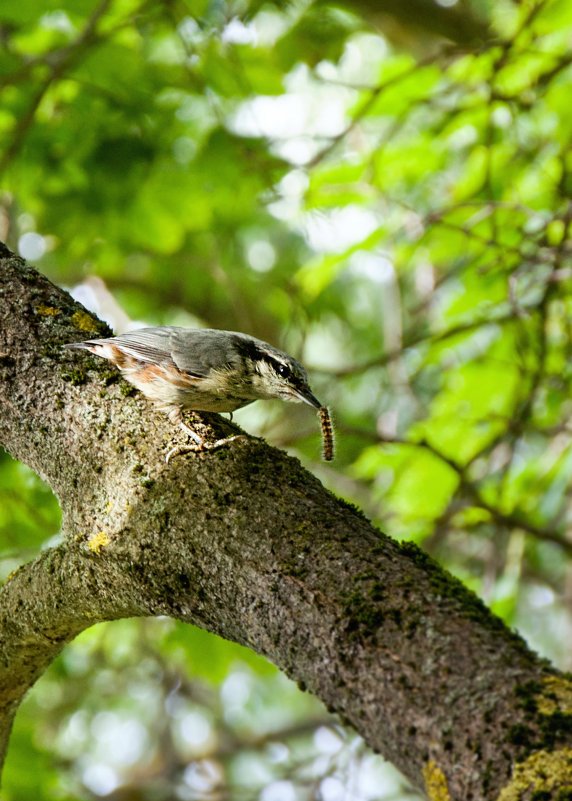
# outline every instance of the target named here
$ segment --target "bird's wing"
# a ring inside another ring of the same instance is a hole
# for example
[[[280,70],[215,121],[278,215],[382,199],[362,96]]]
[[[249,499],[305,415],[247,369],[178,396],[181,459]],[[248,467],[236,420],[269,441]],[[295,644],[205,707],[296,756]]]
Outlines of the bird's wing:
[[[157,327],[153,328],[145,328],[133,331],[105,340],[93,340],[91,344],[112,344],[126,354],[131,356],[140,361],[155,364],[173,363],[170,343],[175,327]]]
[[[170,343],[172,360],[180,370],[194,376],[205,377],[213,370],[218,370],[236,367],[240,367],[240,355],[236,346],[236,338],[242,336],[234,332],[221,331],[214,329],[195,329],[173,328]]]

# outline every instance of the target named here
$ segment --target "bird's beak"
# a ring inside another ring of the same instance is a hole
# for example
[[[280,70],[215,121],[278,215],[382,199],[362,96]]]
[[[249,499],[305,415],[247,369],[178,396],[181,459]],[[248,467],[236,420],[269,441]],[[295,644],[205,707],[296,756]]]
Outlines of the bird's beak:
[[[297,398],[306,403],[317,409],[322,408],[322,405],[313,394],[307,386],[302,389],[296,389],[295,392]]]

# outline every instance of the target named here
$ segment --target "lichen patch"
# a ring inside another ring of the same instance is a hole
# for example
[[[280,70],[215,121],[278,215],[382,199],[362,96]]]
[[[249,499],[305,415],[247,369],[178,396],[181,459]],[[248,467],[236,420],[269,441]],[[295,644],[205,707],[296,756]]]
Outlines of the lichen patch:
[[[110,539],[108,534],[104,531],[100,531],[90,537],[87,542],[88,548],[94,553],[99,554],[101,550],[110,544]]]
[[[542,682],[543,687],[541,692],[536,696],[536,700],[538,711],[544,715],[551,715],[558,712],[563,714],[572,715],[572,681],[564,677],[558,676],[550,676],[545,678]]]
[[[434,760],[429,760],[423,768],[423,775],[425,783],[425,790],[430,801],[451,801],[451,797],[449,791],[446,777],[442,770]]]
[[[521,801],[525,798],[530,798],[540,793],[548,793],[557,790],[562,794],[566,792],[572,792],[572,749],[566,748],[550,752],[546,751],[536,751],[523,762],[518,763],[514,766],[511,779],[499,795],[497,801]]]
[[[74,313],[71,318],[71,322],[74,326],[76,328],[82,331],[91,332],[98,332],[98,325],[96,320],[90,315],[87,312],[79,310]]]
[[[41,316],[53,317],[58,315],[61,313],[61,309],[54,307],[42,304],[35,307],[35,313]]]

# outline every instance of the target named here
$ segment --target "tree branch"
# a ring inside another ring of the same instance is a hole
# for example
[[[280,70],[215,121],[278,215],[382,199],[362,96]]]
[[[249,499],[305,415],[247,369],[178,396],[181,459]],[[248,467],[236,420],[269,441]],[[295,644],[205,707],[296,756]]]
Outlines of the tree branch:
[[[568,756],[572,754],[570,683],[537,657],[475,597],[412,544],[401,545],[378,533],[357,511],[332,496],[294,460],[257,440],[246,438],[227,448],[176,458],[166,465],[164,455],[180,434],[139,395],[125,396],[125,384],[103,362],[61,350],[62,343],[105,332],[105,327],[53,285],[4,249],[0,258],[0,442],[49,481],[63,507],[65,542],[18,570],[0,592],[0,745],[6,742],[12,717],[22,696],[66,642],[91,623],[131,615],[170,615],[248,646],[266,656],[355,727],[373,748],[382,752],[412,780],[436,798],[491,801],[514,785],[526,767],[529,785],[555,801],[558,792],[569,787]],[[206,437],[218,437],[234,428],[216,415],[201,416],[197,425]],[[557,767],[547,785],[546,763]]]

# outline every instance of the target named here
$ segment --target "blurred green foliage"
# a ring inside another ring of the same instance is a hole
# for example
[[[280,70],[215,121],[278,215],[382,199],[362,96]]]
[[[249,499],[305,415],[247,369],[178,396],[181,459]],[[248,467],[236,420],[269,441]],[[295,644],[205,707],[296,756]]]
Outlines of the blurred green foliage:
[[[332,467],[319,464],[319,428],[306,409],[269,404],[236,415],[247,429],[297,453],[333,490],[362,506],[381,528],[398,538],[414,538],[484,597],[494,610],[561,666],[570,667],[570,541],[572,244],[571,2],[564,0],[459,4],[445,28],[476,13],[492,34],[474,50],[433,35],[447,9],[434,7],[436,24],[424,33],[398,16],[368,15],[368,4],[115,0],[21,0],[0,6],[0,236],[58,283],[71,287],[96,274],[131,318],[151,323],[201,324],[250,332],[298,354],[311,370],[316,394],[332,407],[337,424],[338,456]],[[178,711],[164,713],[168,698],[185,688],[186,715],[207,719],[212,760],[235,797],[255,797],[264,785],[296,778],[292,794],[283,785],[263,800],[327,797],[324,780],[339,781],[339,765],[367,759],[349,738],[321,771],[310,769],[290,742],[283,762],[252,755],[251,738],[267,731],[268,718],[287,728],[325,714],[266,665],[233,646],[177,624],[132,621],[97,627],[70,646],[29,698],[17,721],[8,766],[6,798],[91,798],[121,782],[135,798],[202,797],[186,771],[205,755],[174,736]],[[37,479],[6,456],[0,460],[0,540],[3,576],[58,537],[59,515],[55,501]],[[113,722],[138,728],[144,746],[120,768],[107,764],[95,740]],[[240,731],[230,731],[220,691],[236,672],[248,676],[257,705]],[[356,798],[408,797],[387,774],[376,794],[354,790]],[[90,285],[96,304],[107,305],[104,289]],[[311,725],[304,730],[306,754],[313,753]],[[233,738],[233,759],[224,757],[228,737]],[[123,318],[116,309],[109,317],[118,326]],[[157,770],[139,773],[149,761]]]

